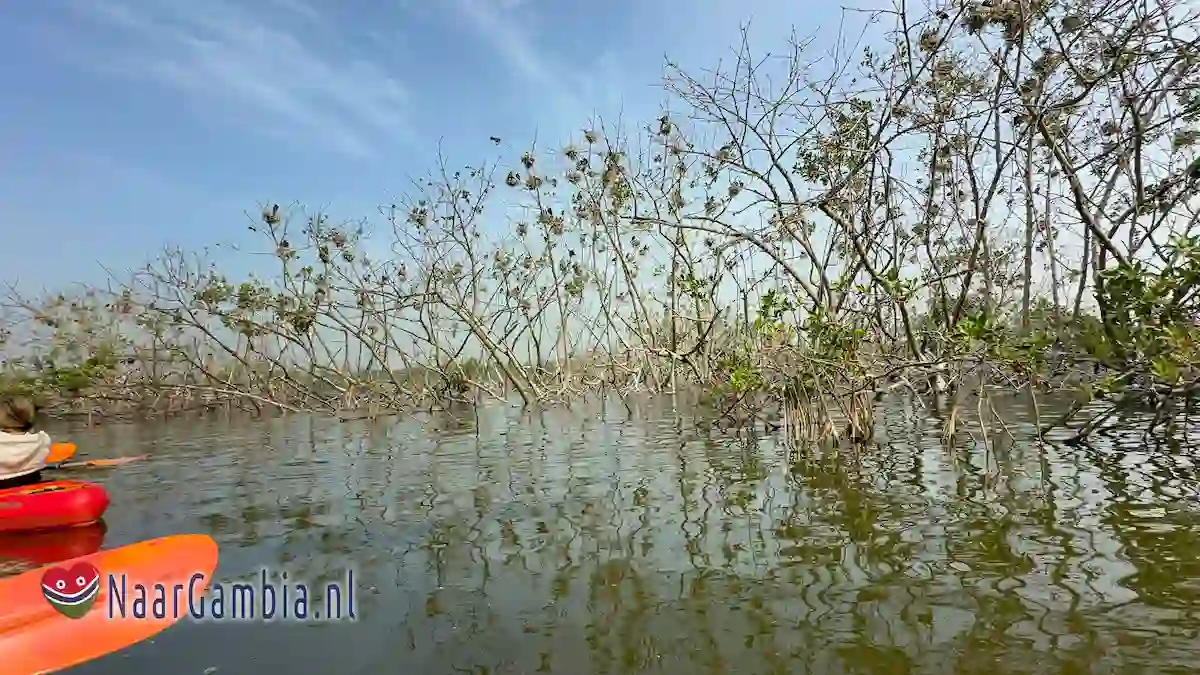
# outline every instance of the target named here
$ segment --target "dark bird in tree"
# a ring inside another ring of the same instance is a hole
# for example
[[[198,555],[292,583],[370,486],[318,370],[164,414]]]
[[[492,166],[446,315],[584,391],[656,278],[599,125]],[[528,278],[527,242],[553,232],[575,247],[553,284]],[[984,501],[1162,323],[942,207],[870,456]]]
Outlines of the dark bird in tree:
[[[1196,157],[1192,162],[1187,169],[1187,177],[1191,180],[1195,181],[1200,180],[1200,157]]]
[[[501,140],[499,137],[492,136],[488,138],[495,144],[500,144]]]

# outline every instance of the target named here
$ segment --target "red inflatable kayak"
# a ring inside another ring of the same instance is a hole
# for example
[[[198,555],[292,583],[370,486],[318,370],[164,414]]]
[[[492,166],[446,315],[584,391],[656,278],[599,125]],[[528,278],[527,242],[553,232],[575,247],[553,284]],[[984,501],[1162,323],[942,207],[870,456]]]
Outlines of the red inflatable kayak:
[[[45,482],[28,486],[0,490],[0,533],[39,530],[87,525],[100,520],[109,503],[108,493],[102,486],[80,481],[62,480]]]
[[[106,533],[106,525],[101,521],[89,525],[36,532],[6,533],[0,534],[0,561],[9,561],[22,562],[36,567],[55,563],[72,558],[93,554],[101,549]]]

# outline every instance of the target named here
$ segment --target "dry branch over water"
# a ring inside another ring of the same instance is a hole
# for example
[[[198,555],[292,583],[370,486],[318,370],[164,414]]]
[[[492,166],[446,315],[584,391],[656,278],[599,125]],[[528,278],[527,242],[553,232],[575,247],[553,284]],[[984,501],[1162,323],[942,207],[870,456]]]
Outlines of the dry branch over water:
[[[1037,394],[1065,388],[1079,396],[1072,415],[1042,421],[1086,436],[1128,405],[1153,408],[1157,424],[1174,421],[1200,388],[1197,359],[1200,240],[1196,238],[1200,61],[1193,13],[1184,2],[996,0],[931,6],[922,14],[906,6],[859,15],[891,28],[885,38],[831,60],[797,37],[781,52],[761,53],[745,38],[732,62],[712,71],[692,72],[668,63],[664,116],[634,133],[598,122],[563,149],[528,151],[506,162],[458,169],[445,159],[401,201],[361,224],[269,204],[251,227],[269,249],[275,267],[245,278],[229,278],[215,260],[172,249],[116,286],[28,298],[10,292],[6,304],[4,387],[36,392],[60,412],[147,414],[203,407],[377,412],[487,397],[515,397],[530,405],[594,392],[702,390],[734,421],[765,416],[797,440],[870,436],[874,399],[897,391],[984,410],[995,387]]]

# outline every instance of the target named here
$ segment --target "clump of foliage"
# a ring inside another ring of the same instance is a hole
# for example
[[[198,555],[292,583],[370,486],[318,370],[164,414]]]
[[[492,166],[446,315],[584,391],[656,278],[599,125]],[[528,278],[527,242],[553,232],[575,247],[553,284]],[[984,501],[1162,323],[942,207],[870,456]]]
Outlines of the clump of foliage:
[[[169,250],[110,296],[137,309],[126,316],[93,307],[93,321],[122,325],[120,339],[69,362],[79,372],[46,375],[26,361],[10,360],[9,371],[28,385],[155,409],[184,401],[289,409],[376,410],[512,395],[533,404],[602,389],[672,391],[692,385],[714,393],[728,409],[777,420],[797,439],[828,438],[844,427],[853,438],[870,436],[873,399],[896,391],[982,403],[995,385],[1034,392],[1070,387],[1118,405],[1149,403],[1161,412],[1195,393],[1196,251],[1200,61],[1177,29],[1194,19],[1188,6],[1083,0],[969,0],[878,11],[872,21],[894,21],[887,38],[832,69],[795,37],[781,59],[760,60],[746,34],[733,63],[702,79],[671,63],[665,83],[673,111],[631,133],[596,121],[558,150],[515,150],[509,161],[457,168],[442,159],[428,178],[374,221],[334,222],[328,216],[270,204],[250,226],[276,267],[245,278],[230,278],[207,259]],[[37,323],[41,304],[13,300],[22,321]],[[70,343],[80,331],[32,338]]]

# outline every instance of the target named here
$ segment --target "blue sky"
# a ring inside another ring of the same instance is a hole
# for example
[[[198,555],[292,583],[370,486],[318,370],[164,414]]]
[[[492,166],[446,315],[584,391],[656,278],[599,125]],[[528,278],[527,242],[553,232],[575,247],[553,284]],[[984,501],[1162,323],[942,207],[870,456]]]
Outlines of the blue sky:
[[[0,72],[6,85],[0,131],[6,161],[0,162],[0,278],[29,288],[103,279],[100,263],[118,270],[135,266],[166,244],[190,247],[245,240],[247,212],[263,201],[325,207],[337,218],[371,216],[416,177],[433,167],[439,146],[454,164],[476,163],[497,154],[487,137],[497,135],[517,154],[536,138],[542,147],[559,147],[595,114],[641,121],[656,115],[663,95],[659,85],[664,55],[690,68],[713,67],[739,39],[739,24],[750,20],[757,50],[779,49],[793,26],[802,34],[836,35],[842,15],[839,4],[770,0],[628,0],[604,3],[539,0],[91,0],[6,3],[0,27]]]

